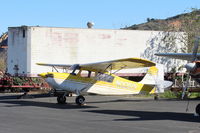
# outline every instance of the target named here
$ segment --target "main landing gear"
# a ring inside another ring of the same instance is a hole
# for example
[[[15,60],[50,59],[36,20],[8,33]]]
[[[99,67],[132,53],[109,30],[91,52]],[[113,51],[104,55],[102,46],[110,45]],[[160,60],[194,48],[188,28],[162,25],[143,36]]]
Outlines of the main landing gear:
[[[77,105],[81,105],[80,106],[85,104],[85,98],[81,95],[80,95],[76,97],[75,101]],[[66,102],[66,95],[64,94],[62,95],[58,95],[57,98],[57,103],[61,104],[65,104]]]
[[[155,94],[154,96],[154,100],[159,100],[159,98],[158,94]]]
[[[76,101],[75,99],[77,105],[84,105],[85,101],[85,98],[81,95],[80,95],[76,97]]]
[[[200,115],[200,104],[197,105],[195,111],[196,109],[196,113],[199,117]]]
[[[61,95],[59,96],[57,96],[57,103],[61,104],[65,104],[66,102],[66,96],[62,95],[64,96]]]

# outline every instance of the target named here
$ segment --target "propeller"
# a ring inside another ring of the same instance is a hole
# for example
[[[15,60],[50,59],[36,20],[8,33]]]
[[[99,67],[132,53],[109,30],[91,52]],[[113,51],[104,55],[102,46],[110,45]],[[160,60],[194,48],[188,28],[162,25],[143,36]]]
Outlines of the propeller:
[[[189,85],[190,77],[190,72],[194,70],[195,70],[196,66],[196,63],[193,62],[196,61],[197,55],[199,44],[200,37],[196,37],[194,44],[192,55],[191,60],[191,62],[186,64],[185,67],[187,69],[188,73],[186,77],[186,83],[183,88],[182,97],[181,98],[183,99],[185,95],[185,91],[186,92]]]
[[[190,78],[190,74],[188,73],[186,77],[186,82],[182,90],[183,91],[182,94],[181,99],[184,99],[185,94],[189,85]]]

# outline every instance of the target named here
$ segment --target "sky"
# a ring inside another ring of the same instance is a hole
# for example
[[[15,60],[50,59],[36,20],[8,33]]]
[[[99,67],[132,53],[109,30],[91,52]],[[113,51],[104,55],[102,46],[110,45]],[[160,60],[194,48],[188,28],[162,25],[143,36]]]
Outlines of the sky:
[[[142,23],[146,22],[147,18],[163,19],[187,12],[190,12],[192,8],[200,9],[200,0],[0,0],[0,10],[1,14],[0,21],[0,34],[7,31],[7,27],[12,27],[24,25],[31,26],[39,26],[62,27],[83,28],[87,28],[86,24],[89,20],[94,23],[94,28],[99,29],[119,29],[124,27]]]

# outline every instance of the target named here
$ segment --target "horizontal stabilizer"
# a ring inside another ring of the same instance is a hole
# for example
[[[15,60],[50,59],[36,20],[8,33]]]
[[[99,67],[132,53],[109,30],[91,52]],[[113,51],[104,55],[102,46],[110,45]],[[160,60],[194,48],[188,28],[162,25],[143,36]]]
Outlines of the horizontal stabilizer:
[[[147,85],[151,85],[155,86],[156,90],[154,91],[157,93],[163,93],[164,91],[165,90],[171,88],[171,87],[173,84],[173,82],[164,80],[164,70],[160,67],[162,66],[153,66],[152,68],[151,66],[143,79],[140,83]]]

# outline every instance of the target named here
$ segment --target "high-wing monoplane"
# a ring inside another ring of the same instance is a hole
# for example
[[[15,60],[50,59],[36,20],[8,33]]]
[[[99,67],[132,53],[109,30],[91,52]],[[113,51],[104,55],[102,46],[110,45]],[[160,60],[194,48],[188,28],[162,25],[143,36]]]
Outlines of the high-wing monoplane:
[[[91,93],[103,95],[123,95],[130,94],[149,93],[153,94],[155,93],[164,92],[164,89],[172,86],[172,82],[161,80],[162,78],[158,77],[158,70],[154,63],[150,61],[144,59],[134,58],[128,58],[124,59],[121,59],[102,62],[93,63],[85,64],[76,64],[72,65],[60,64],[54,64],[36,63],[39,65],[52,67],[56,69],[68,69],[66,73],[55,72],[40,73],[39,76],[43,77],[50,86],[55,89],[55,93],[57,97],[57,103],[66,103],[66,96],[70,93],[75,93],[77,96],[75,102],[79,105],[83,105],[86,99],[82,96],[86,93]],[[118,71],[122,69],[136,68],[140,68],[142,67],[146,67],[148,68],[147,72],[142,81],[138,82],[130,81],[130,80],[119,77],[112,73],[113,70]]]
[[[157,53],[154,55],[160,56],[172,58],[177,59],[186,60],[189,62],[183,67],[185,67],[189,74],[187,77],[187,81],[185,86],[183,87],[182,100],[184,96],[186,91],[187,91],[189,84],[189,76],[190,76],[196,81],[200,84],[200,53],[196,53],[198,52],[198,48],[200,39],[200,37],[197,37],[194,44],[193,51],[192,53]],[[196,112],[199,116],[200,114],[200,105],[199,103],[196,107]]]

